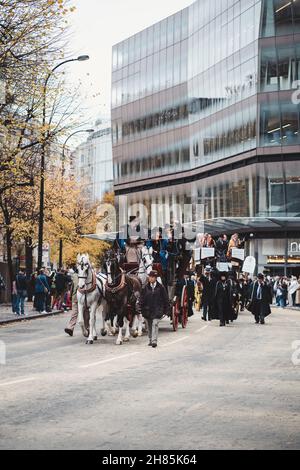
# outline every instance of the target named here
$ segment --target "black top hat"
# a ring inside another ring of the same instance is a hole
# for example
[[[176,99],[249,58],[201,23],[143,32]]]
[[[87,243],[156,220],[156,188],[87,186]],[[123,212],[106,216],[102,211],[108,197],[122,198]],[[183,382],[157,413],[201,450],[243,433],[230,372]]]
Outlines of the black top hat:
[[[157,277],[155,278],[159,277],[159,273],[156,271],[153,270],[149,273],[149,277]]]

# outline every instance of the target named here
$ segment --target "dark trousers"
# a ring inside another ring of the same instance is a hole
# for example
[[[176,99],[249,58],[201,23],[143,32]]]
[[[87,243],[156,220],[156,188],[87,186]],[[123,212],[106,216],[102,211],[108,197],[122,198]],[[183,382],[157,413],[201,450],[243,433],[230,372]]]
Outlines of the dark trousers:
[[[35,296],[35,301],[36,309],[38,312],[42,312],[45,311],[46,307],[46,294],[44,293],[36,293]]]
[[[263,322],[265,319],[265,317],[263,309],[263,304],[261,300],[256,300],[256,308],[255,319],[258,324],[259,321]]]
[[[204,302],[203,305],[203,318],[208,321],[212,321],[211,320],[212,304],[209,302]]]

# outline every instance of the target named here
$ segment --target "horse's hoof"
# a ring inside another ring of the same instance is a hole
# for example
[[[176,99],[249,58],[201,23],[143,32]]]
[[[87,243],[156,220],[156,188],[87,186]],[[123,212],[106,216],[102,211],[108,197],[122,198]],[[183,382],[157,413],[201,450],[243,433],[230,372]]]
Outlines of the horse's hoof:
[[[123,343],[121,340],[120,342],[116,342],[116,345],[122,345]]]
[[[96,335],[94,338],[93,336],[93,341],[97,341],[98,339],[98,337]]]
[[[124,343],[126,343],[130,341],[131,340],[127,337],[124,338]]]
[[[107,336],[107,331],[105,330],[101,330],[101,336],[103,337]]]
[[[142,333],[138,333],[138,337],[142,337],[144,335]]]
[[[87,340],[86,343],[86,345],[93,345],[93,340]]]
[[[139,337],[138,336],[138,332],[136,331],[135,331],[132,333],[132,337],[135,338]]]

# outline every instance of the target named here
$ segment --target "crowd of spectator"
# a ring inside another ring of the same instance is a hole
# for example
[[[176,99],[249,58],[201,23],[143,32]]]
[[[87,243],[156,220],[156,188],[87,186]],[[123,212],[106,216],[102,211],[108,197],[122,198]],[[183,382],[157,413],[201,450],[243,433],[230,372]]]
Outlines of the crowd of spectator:
[[[33,303],[33,309],[40,313],[50,313],[53,309],[62,310],[68,310],[72,308],[70,291],[72,283],[72,278],[73,270],[68,270],[60,269],[56,271],[51,271],[47,269],[42,269],[33,273],[30,277],[26,276],[25,272],[21,269],[16,276],[12,286],[12,312],[19,316],[25,315],[25,300]]]

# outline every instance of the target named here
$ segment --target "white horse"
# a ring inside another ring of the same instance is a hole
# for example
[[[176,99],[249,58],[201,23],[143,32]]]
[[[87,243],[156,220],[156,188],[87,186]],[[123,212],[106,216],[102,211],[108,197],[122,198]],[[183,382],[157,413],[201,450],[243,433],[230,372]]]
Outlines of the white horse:
[[[105,275],[101,274],[96,275],[91,265],[88,254],[83,255],[79,254],[77,258],[77,262],[78,276],[79,280],[77,293],[78,307],[78,323],[81,327],[83,335],[87,338],[86,344],[91,344],[98,339],[96,329],[96,314],[99,307],[102,306],[102,326],[101,333],[103,337],[108,333],[105,327],[106,308],[105,293],[105,286],[107,282],[107,279]],[[89,333],[86,329],[84,323],[84,309],[88,309],[90,314],[89,321]]]

